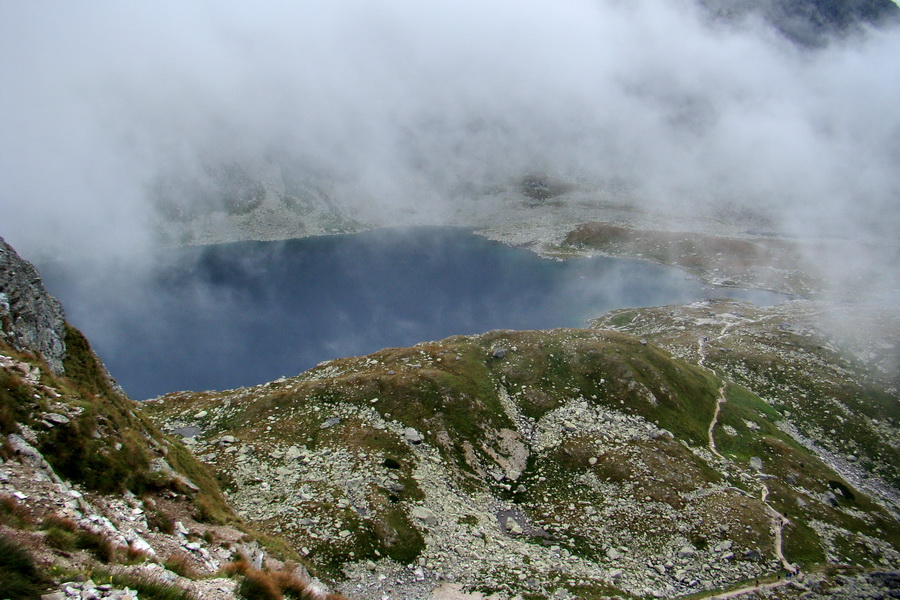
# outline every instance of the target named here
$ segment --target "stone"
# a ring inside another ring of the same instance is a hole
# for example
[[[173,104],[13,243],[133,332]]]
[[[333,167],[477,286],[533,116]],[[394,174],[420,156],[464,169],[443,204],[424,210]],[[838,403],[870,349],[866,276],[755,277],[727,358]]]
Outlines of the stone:
[[[198,412],[192,417],[195,419],[201,419],[207,416],[208,412],[204,410],[202,410]]]
[[[401,493],[405,490],[405,486],[401,483],[392,481],[385,482],[385,488],[392,492],[397,494]]]
[[[430,527],[438,526],[438,517],[430,510],[423,507],[414,507],[411,512],[411,515],[415,518],[421,521],[426,525]]]
[[[237,442],[236,438],[234,436],[230,435],[224,435],[226,436],[222,436],[219,440],[219,443],[224,445],[233,444]]]
[[[341,423],[340,417],[332,417],[324,421],[320,426],[320,428],[325,429]]]
[[[682,547],[682,548],[678,550],[677,555],[680,558],[690,558],[696,556],[696,550],[692,547],[687,545]]]
[[[749,463],[752,468],[758,470],[762,470],[763,466],[762,459],[758,457],[751,457]]]
[[[506,522],[506,526],[508,533],[515,535],[520,535],[524,533],[522,528],[516,520],[512,518],[508,518]]]
[[[717,544],[714,548],[715,552],[723,552],[727,551],[731,549],[733,544],[730,540],[726,540]]]
[[[42,595],[40,600],[66,600],[66,593],[59,591],[51,593]]]
[[[419,432],[415,428],[409,427],[405,429],[403,434],[405,439],[409,442],[413,444],[420,444],[423,440]]]
[[[505,347],[499,346],[493,348],[491,354],[492,358],[497,359],[504,359],[507,355],[508,351]]]
[[[62,425],[70,423],[70,419],[66,416],[54,413],[50,413],[45,416],[46,420],[58,425]]]
[[[621,553],[615,548],[611,548],[606,551],[606,557],[611,560],[619,560],[621,557]]]

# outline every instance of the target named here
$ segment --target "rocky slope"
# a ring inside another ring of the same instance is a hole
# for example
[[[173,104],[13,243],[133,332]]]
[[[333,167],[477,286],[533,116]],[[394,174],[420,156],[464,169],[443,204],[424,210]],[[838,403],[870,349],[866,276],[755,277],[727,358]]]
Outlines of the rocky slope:
[[[865,492],[814,453],[785,411],[711,368],[705,355],[692,366],[644,339],[597,329],[538,332],[498,331],[328,362],[302,375],[253,388],[220,392],[172,394],[146,404],[147,413],[165,429],[184,434],[187,446],[227,481],[226,494],[240,514],[266,531],[281,534],[313,562],[330,570],[345,593],[361,598],[465,597],[461,593],[496,593],[500,597],[669,597],[741,586],[742,582],[771,576],[782,589],[781,575],[845,564],[873,569],[898,568],[900,526],[889,500]]]
[[[140,414],[139,406],[122,395],[79,332],[66,324],[60,304],[47,293],[34,269],[0,239],[0,450],[0,598],[200,598],[231,599],[265,566],[282,577],[283,583],[315,589],[305,582],[308,574],[300,564],[280,561],[297,556],[276,539],[261,538],[232,513],[215,480],[180,443],[173,443]],[[230,570],[236,578],[223,578],[223,569],[235,561]]]
[[[792,436],[822,457],[857,485],[882,498],[895,515],[900,514],[900,469],[900,433],[897,408],[900,381],[897,367],[900,363],[900,314],[892,307],[845,305],[798,300],[765,309],[747,303],[720,300],[688,305],[615,311],[595,321],[593,325],[641,336],[682,359],[701,364],[754,391],[783,416]]]

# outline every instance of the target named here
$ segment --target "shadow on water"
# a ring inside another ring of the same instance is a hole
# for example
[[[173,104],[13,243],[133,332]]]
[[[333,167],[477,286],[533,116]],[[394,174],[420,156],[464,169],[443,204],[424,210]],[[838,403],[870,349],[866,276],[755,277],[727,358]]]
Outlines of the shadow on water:
[[[785,297],[767,292],[709,288],[681,271],[635,260],[599,258],[558,261],[543,259],[528,251],[504,246],[458,228],[414,228],[276,242],[247,242],[163,251],[149,267],[136,267],[131,261],[74,261],[40,265],[49,290],[62,300],[71,322],[84,331],[114,376],[133,398],[145,398],[176,390],[222,389],[260,383],[299,373],[326,359],[369,353],[388,346],[406,346],[451,335],[479,333],[494,329],[541,329],[583,326],[587,320],[615,308],[691,302],[706,297],[735,297],[770,305]]]

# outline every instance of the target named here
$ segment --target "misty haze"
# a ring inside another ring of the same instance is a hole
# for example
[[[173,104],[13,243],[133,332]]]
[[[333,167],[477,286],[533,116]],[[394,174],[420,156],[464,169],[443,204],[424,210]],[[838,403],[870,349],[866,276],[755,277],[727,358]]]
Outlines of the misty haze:
[[[597,600],[713,597],[824,600],[896,597],[900,575],[900,0],[433,0],[65,2],[0,2],[0,598],[11,580],[25,586],[21,598],[124,597],[233,600],[315,597],[325,600]]]

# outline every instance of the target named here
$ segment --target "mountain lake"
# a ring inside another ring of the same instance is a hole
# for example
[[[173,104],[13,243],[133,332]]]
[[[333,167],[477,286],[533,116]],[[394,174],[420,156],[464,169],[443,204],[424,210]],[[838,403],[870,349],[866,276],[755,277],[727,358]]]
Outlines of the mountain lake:
[[[617,308],[687,303],[705,298],[728,297],[769,305],[788,297],[767,291],[709,287],[684,271],[638,260],[600,257],[551,261],[527,250],[496,243],[459,227],[392,229],[274,242],[242,242],[211,246],[194,246],[160,251],[154,258],[122,257],[103,260],[73,259],[38,265],[48,289],[62,301],[69,321],[84,332],[119,384],[133,399],[144,399],[175,391],[221,389],[253,385],[298,374],[327,359],[371,353],[385,347],[400,347],[460,334],[473,334],[495,329],[541,329],[584,326],[589,319]]]

